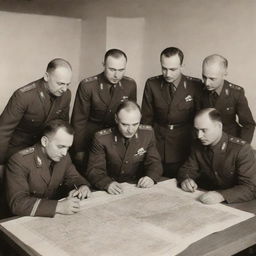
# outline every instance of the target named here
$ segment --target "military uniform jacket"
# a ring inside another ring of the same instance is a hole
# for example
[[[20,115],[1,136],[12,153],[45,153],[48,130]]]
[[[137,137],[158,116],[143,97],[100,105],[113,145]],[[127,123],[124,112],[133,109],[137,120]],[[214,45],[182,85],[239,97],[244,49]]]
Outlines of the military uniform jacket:
[[[52,170],[52,176],[50,173],[50,164],[51,162],[42,151],[41,145],[37,145],[27,148],[13,155],[8,161],[6,175],[6,187],[7,201],[13,214],[22,216],[24,215],[54,217],[58,199],[64,195],[60,193],[64,187],[68,192],[74,189],[74,183],[77,187],[83,185],[90,185],[76,170],[68,154],[59,161],[55,163]]]
[[[203,94],[201,98],[201,108],[214,107],[220,112],[223,124],[223,130],[227,133],[240,138],[247,141],[247,142],[251,143],[255,127],[255,123],[246,98],[244,93],[244,89],[237,85],[232,84],[225,80],[221,93],[217,100],[215,105],[213,105],[210,99],[210,93],[205,87]],[[236,121],[236,117],[237,115],[239,124]]]
[[[110,96],[109,87],[109,83],[106,79],[103,72],[99,75],[82,80],[79,85],[76,95],[72,116],[71,122],[75,130],[75,133],[73,147],[75,152],[84,152],[91,143],[95,132],[105,128],[111,127],[115,124],[114,115],[118,106],[122,101],[127,99],[136,101],[136,97],[137,89],[135,81],[131,78],[125,77],[116,85],[112,97]]]
[[[142,105],[142,123],[154,126],[158,149],[163,161],[166,163],[178,162],[186,159],[189,151],[192,134],[192,129],[193,119],[196,111],[199,107],[199,99],[202,89],[202,84],[201,80],[182,75],[182,76],[172,100],[169,93],[169,86],[162,75],[148,79],[145,86]]]
[[[15,91],[1,115],[0,118],[0,164],[4,164],[9,156],[18,151],[34,144],[40,139],[40,136],[45,124],[49,121],[55,119],[69,120],[69,109],[71,94],[68,89],[62,96],[58,97],[50,105],[50,97],[46,90],[43,78],[23,87]]]
[[[141,125],[135,135],[130,140],[128,147],[126,148],[124,144],[124,137],[118,132],[117,128],[103,130],[96,133],[93,145],[90,153],[88,167],[86,176],[92,185],[101,190],[107,189],[110,183],[114,181],[121,182],[137,182],[140,177],[148,176],[156,182],[158,181],[163,172],[160,157],[155,145],[155,142],[153,130],[150,126],[143,126]]]
[[[252,200],[256,194],[256,160],[252,148],[244,141],[238,138],[223,133],[221,140],[214,147],[212,161],[209,157],[209,147],[201,145],[199,142],[193,146],[191,154],[188,159],[180,169],[178,175],[178,179],[179,183],[188,178],[194,179],[198,183],[199,187],[209,190],[214,190],[222,194],[225,199],[228,203],[234,203]]]

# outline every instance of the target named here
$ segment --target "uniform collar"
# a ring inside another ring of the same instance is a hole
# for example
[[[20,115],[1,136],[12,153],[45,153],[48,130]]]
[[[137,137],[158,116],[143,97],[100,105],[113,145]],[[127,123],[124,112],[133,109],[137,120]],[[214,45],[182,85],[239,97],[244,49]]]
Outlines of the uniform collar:
[[[119,127],[116,127],[113,129],[114,141],[116,143],[120,140],[122,140],[123,143],[126,139],[120,132],[118,128]],[[135,139],[136,141],[139,137],[138,130],[137,131],[133,137],[128,139],[130,140],[128,141],[130,141]]]
[[[36,150],[34,151],[36,152],[35,155],[35,162],[37,167],[40,168],[44,165],[46,165],[48,168],[52,162],[52,160],[48,158],[48,157],[44,151],[41,144],[36,144],[35,147]]]
[[[103,71],[100,75],[101,80],[104,84],[108,84],[110,86],[118,86],[122,87],[122,81],[121,83],[122,79],[116,84],[113,84],[110,82],[109,81],[106,77]]]
[[[163,81],[163,83],[167,85],[172,84],[174,85],[176,89],[177,89],[182,79],[183,75],[181,73],[181,76],[176,79],[176,80],[171,83],[166,81],[162,75]]]
[[[222,85],[218,87],[218,88],[214,90],[218,95],[219,97],[221,93],[223,88],[224,84],[225,81],[223,81]]]
[[[210,146],[211,150],[214,152],[225,152],[227,147],[228,137],[228,135],[226,133],[222,132],[222,135],[219,141],[216,145],[212,146]]]

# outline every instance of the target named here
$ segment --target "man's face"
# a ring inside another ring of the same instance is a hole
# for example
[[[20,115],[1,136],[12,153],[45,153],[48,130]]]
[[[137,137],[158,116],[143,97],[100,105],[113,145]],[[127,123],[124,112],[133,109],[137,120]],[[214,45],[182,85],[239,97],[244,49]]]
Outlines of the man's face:
[[[126,109],[122,109],[118,114],[116,117],[116,122],[118,126],[118,128],[121,134],[126,138],[132,138],[135,134],[136,133],[140,123],[141,117],[140,111],[138,109],[132,110],[127,111]]]
[[[214,145],[218,142],[222,135],[222,125],[220,122],[216,121],[212,121],[207,114],[203,114],[195,118],[194,123],[194,127],[196,131],[197,137],[201,142],[202,144],[206,146],[209,145]]]
[[[62,67],[58,67],[53,71],[45,74],[44,78],[47,83],[50,93],[57,97],[61,96],[66,91],[68,87],[71,83],[72,75],[72,71],[68,68]]]
[[[126,69],[126,60],[124,56],[120,56],[119,58],[111,57],[113,56],[108,56],[105,63],[104,64],[104,72],[105,76],[109,82],[113,84],[117,84],[123,77],[125,73]]]
[[[182,67],[181,65],[179,56],[177,54],[170,57],[167,57],[163,55],[161,57],[161,61],[162,73],[164,78],[167,82],[172,83],[178,79],[181,75]]]
[[[47,137],[45,135],[42,139],[42,144],[44,147],[47,155],[52,161],[59,162],[67,153],[73,142],[73,135],[68,134],[63,128],[59,128],[56,133]]]
[[[215,90],[221,86],[222,86],[226,75],[226,71],[224,67],[218,63],[208,63],[210,64],[205,63],[203,66],[202,75],[203,81],[207,89],[207,90],[211,91]]]

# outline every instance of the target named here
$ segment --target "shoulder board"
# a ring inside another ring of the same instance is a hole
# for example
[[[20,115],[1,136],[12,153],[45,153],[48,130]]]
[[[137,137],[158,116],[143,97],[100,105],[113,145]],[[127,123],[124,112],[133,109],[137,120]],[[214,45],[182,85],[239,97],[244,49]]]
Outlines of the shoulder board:
[[[246,143],[247,142],[239,138],[233,137],[231,137],[230,136],[229,141],[236,144],[245,145]]]
[[[20,151],[19,150],[19,154],[23,155],[23,156],[33,153],[35,149],[34,147],[31,147],[24,149]]]
[[[160,75],[152,77],[151,77],[147,80],[153,80],[158,79],[162,76]]]
[[[188,80],[200,82],[202,82],[202,80],[201,79],[189,76],[185,76]]]
[[[97,76],[94,76],[90,77],[83,79],[83,82],[88,82],[95,81],[99,78]]]
[[[148,125],[141,125],[143,124],[139,125],[139,129],[144,130],[152,130],[153,129],[152,126]]]
[[[130,81],[134,81],[134,79],[126,76],[124,76],[123,79]]]
[[[229,82],[229,87],[236,90],[241,90],[244,89],[240,86],[230,83]]]
[[[110,128],[108,129],[104,129],[97,132],[97,134],[101,135],[105,135],[110,134],[112,133],[112,129]]]
[[[19,89],[19,91],[24,92],[26,92],[31,90],[35,88],[36,88],[36,84],[34,83],[26,85]]]

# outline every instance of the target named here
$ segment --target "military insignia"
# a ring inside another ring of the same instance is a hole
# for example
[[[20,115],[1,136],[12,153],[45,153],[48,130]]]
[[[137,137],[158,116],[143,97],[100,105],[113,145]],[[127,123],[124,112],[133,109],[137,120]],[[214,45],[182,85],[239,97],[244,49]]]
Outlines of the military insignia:
[[[38,155],[36,158],[37,166],[40,166],[38,167],[42,166],[42,161],[40,157]]]
[[[228,97],[229,95],[229,90],[227,89],[225,89],[225,93]]]
[[[137,140],[138,138],[138,134],[136,132],[135,137]]]
[[[24,156],[32,153],[33,151],[34,153],[34,147],[31,147],[24,149],[18,152],[20,153],[20,154]]]
[[[62,109],[60,109],[56,111],[56,114],[59,115],[62,111]]]
[[[41,90],[39,94],[40,96],[44,101],[45,97],[44,94]]]
[[[148,125],[146,125],[140,124],[139,127],[140,129],[145,130],[152,130],[152,126]]]
[[[238,138],[232,137],[230,137],[229,140],[234,143],[242,145],[246,144],[246,141],[243,140]]]
[[[142,147],[143,148],[139,148],[134,156],[140,156],[146,153],[147,151]]]
[[[187,84],[185,80],[184,82],[184,88],[186,89],[187,88]]]
[[[224,142],[221,147],[221,149],[223,152],[226,148],[227,144],[228,143]]]
[[[185,99],[186,102],[189,102],[193,100],[192,96],[190,95],[188,95]]]
[[[228,111],[231,109],[228,107],[225,109]]]
[[[234,84],[229,83],[229,87],[230,87],[236,90],[240,90],[243,88],[239,86]]]
[[[31,83],[33,84],[26,85],[18,90],[22,91],[20,92],[26,92],[31,90],[35,88],[36,88],[36,87],[35,83]]]
[[[98,79],[98,77],[97,76],[93,76],[91,77],[86,78],[85,77],[84,82],[88,82],[93,81]]]
[[[114,140],[116,144],[117,142],[117,136],[114,136]]]
[[[97,132],[97,134],[101,135],[105,135],[113,133],[112,132],[111,128],[107,129],[104,129],[100,131]]]
[[[123,96],[121,100],[121,102],[123,102],[127,100],[128,100],[128,96]]]
[[[100,83],[100,89],[103,90],[103,85],[104,84]]]
[[[123,78],[130,81],[134,81],[135,80],[127,76],[124,76]]]

